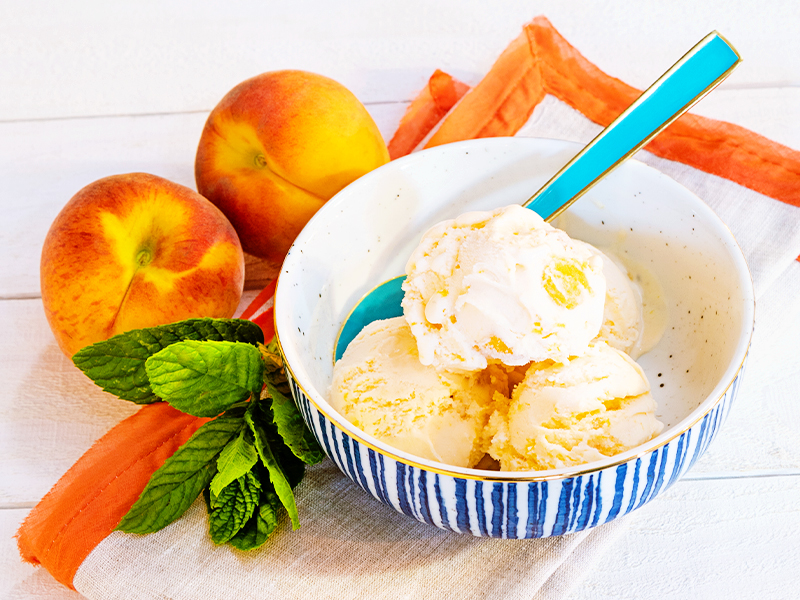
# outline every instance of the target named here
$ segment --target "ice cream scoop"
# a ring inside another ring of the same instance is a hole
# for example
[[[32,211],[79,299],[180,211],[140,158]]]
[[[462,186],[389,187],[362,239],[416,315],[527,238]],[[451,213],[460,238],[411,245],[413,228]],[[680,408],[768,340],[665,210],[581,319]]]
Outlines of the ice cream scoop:
[[[489,454],[499,462],[502,470],[542,470],[582,464],[618,454],[644,443],[662,431],[663,425],[655,416],[656,404],[650,393],[650,386],[641,368],[629,356],[601,341],[590,346],[583,355],[561,362],[549,361],[532,365],[527,371],[524,380],[517,386],[507,407],[501,405],[491,418],[489,429],[494,431]]]
[[[489,361],[515,366],[551,359],[562,360],[581,353],[602,328],[606,296],[606,283],[602,253],[552,226],[535,213],[518,205],[511,205],[491,212],[472,212],[438,224],[425,234],[407,264],[402,305],[405,317],[416,339],[421,363],[440,369],[474,371],[486,368]]]
[[[488,375],[462,374],[440,371],[420,364],[415,340],[405,320],[400,317],[374,322],[365,327],[353,341],[342,358],[337,362],[329,394],[329,403],[353,424],[369,434],[398,449],[420,457],[455,466],[472,467],[484,456],[488,442],[484,430],[492,410],[493,387]]]
[[[704,38],[643,93],[637,100],[580,152],[523,205],[535,211],[546,220],[550,220],[564,210],[607,174],[635,152],[724,80],[741,60],[735,49],[717,33],[713,32]],[[350,342],[365,325],[373,321],[402,315],[402,277],[397,277],[374,288],[353,309],[343,325],[335,346],[334,359],[341,357]]]

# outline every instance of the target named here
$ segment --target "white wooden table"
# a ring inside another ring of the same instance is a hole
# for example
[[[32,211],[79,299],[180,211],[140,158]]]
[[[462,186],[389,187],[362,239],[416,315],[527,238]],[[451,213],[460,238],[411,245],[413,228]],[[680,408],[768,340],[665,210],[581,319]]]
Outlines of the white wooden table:
[[[798,150],[800,144],[800,14],[792,1],[684,0],[672,2],[486,1],[366,0],[263,2],[240,0],[215,3],[145,0],[123,3],[102,1],[6,0],[0,4],[0,432],[0,598],[79,598],[55,583],[46,572],[21,563],[12,536],[24,516],[92,442],[136,408],[102,394],[60,354],[44,318],[39,291],[38,267],[42,242],[53,217],[77,190],[101,176],[142,170],[194,187],[193,161],[200,130],[209,110],[236,83],[260,72],[281,68],[302,68],[338,79],[365,103],[388,141],[407,105],[437,67],[474,86],[505,47],[535,15],[544,14],[571,43],[603,70],[633,85],[644,88],[705,33],[715,28],[733,42],[746,61],[724,85],[696,107],[696,113],[737,123]],[[636,598],[800,598],[800,421],[800,311],[768,304],[759,307],[758,319],[787,318],[782,335],[768,340],[756,333],[749,379],[718,440],[687,476],[656,501],[630,516],[630,528],[572,592],[572,600]],[[800,290],[800,262],[781,283]]]

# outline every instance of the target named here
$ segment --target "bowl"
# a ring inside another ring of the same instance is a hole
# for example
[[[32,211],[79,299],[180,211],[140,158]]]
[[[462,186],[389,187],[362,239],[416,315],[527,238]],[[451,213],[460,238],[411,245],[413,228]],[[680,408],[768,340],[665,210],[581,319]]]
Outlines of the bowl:
[[[290,249],[279,276],[275,298],[275,331],[297,406],[319,443],[344,474],[375,498],[414,518],[448,530],[498,538],[536,538],[575,532],[614,520],[648,503],[676,482],[704,453],[726,419],[740,384],[754,323],[754,293],[746,262],[730,231],[700,199],[665,175],[632,159],[606,177],[568,210],[560,224],[574,237],[602,247],[610,247],[644,265],[662,285],[668,310],[667,331],[654,349],[637,360],[649,378],[664,431],[648,443],[604,460],[556,470],[511,472],[458,468],[406,454],[359,430],[331,407],[326,399],[332,376],[334,347],[341,326],[355,303],[374,286],[403,272],[406,261],[424,233],[433,224],[471,210],[487,210],[524,201],[581,148],[565,141],[528,138],[491,138],[461,142],[428,149],[394,161],[362,177],[336,195],[312,218]]]

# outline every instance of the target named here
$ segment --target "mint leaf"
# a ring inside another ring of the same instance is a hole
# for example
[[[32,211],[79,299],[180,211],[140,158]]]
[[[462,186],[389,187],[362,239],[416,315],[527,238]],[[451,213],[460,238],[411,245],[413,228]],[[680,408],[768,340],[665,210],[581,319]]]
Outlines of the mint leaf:
[[[275,417],[268,403],[262,401],[256,405],[248,407],[252,419],[256,425],[260,426],[280,467],[293,490],[303,478],[305,471],[305,462],[297,457],[291,449],[286,445],[285,441],[281,436],[275,423]]]
[[[213,497],[221,494],[222,490],[241,477],[248,473],[258,461],[258,454],[253,444],[253,435],[249,428],[243,428],[238,437],[229,443],[223,450],[217,460],[217,472],[210,484],[210,490]]]
[[[268,352],[281,358],[280,350],[276,339],[274,338],[264,347]],[[281,362],[282,364],[282,357]]]
[[[279,447],[274,452],[292,489],[296,487],[304,477],[306,465],[301,459],[297,458],[291,450],[284,444],[275,444]]]
[[[245,551],[255,549],[263,545],[269,536],[277,528],[278,520],[278,511],[281,503],[268,481],[263,487],[258,508],[250,519],[237,534],[229,540],[229,544],[238,549]]]
[[[267,391],[272,399],[271,408],[274,422],[280,436],[295,456],[307,464],[315,464],[321,462],[325,457],[324,453],[304,421],[293,399],[289,398],[283,394],[267,379],[266,384]]]
[[[240,432],[243,426],[243,409],[235,409],[200,427],[152,476],[140,496],[115,529],[126,532],[143,534],[158,531],[181,516],[213,478],[216,471],[216,459],[229,441]]]
[[[151,388],[145,370],[146,359],[171,344],[186,340],[240,341],[255,345],[264,343],[263,332],[259,326],[250,321],[241,319],[216,319],[205,318],[186,320],[171,324],[130,331],[81,349],[72,358],[75,365],[104,390],[121,398],[139,404],[151,403],[159,400]]]
[[[221,341],[184,341],[170,345],[147,359],[146,369],[153,391],[178,410],[191,415],[205,417],[215,416],[236,403],[246,399],[252,394],[259,397],[263,380],[263,364],[259,350],[251,345],[245,343]]]
[[[291,397],[291,391],[286,376],[282,357],[277,346],[277,343],[273,340],[267,347],[262,344],[257,345],[261,352],[265,367],[265,378],[269,379],[273,384],[275,388],[287,397]]]
[[[272,400],[272,407],[273,419],[283,440],[291,449],[296,456],[308,464],[315,464],[324,459],[325,455],[311,432],[306,425],[296,405],[291,397],[291,392],[286,377],[282,359],[277,344],[274,340],[267,346],[258,344],[265,366],[266,393]]]
[[[254,435],[256,448],[263,464],[267,468],[270,480],[280,501],[287,511],[292,522],[293,529],[299,528],[299,517],[291,484],[287,478],[273,450],[272,445],[282,445],[273,424],[263,419],[254,418],[259,405],[252,405],[245,414],[245,421],[250,428]]]
[[[212,492],[208,495],[207,500],[210,510],[209,529],[212,540],[215,544],[224,544],[240,531],[252,516],[259,503],[261,492],[261,485],[254,472],[249,472],[224,487],[218,496]]]

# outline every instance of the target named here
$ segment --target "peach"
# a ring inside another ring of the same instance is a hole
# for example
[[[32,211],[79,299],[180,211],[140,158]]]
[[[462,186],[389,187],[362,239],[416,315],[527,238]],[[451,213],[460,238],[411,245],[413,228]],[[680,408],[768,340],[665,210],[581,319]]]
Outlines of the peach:
[[[372,118],[355,96],[340,84],[326,77],[307,72],[287,70],[264,73],[240,84],[225,96],[209,115],[200,139],[195,164],[195,172],[198,191],[221,209],[232,222],[247,253],[278,263],[282,261],[291,244],[304,225],[325,202],[349,183],[390,160],[385,143]]]
[[[83,188],[63,207],[47,234],[41,256],[41,290],[46,316],[61,349],[70,357],[82,347],[132,329],[154,326],[194,317],[231,317],[238,306],[244,283],[244,257],[236,232],[223,214],[205,198],[188,188],[153,175],[134,173],[103,178]]]

